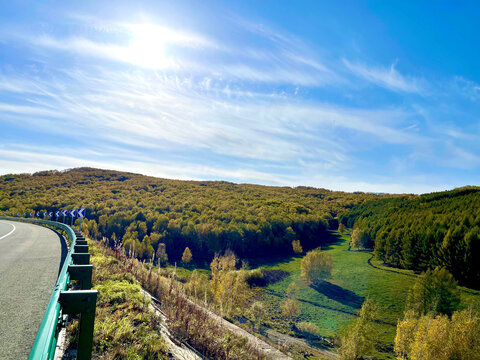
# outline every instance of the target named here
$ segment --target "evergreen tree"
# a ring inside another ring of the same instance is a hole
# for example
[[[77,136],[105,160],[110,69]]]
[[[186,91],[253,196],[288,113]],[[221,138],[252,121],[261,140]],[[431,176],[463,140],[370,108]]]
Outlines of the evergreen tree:
[[[417,317],[431,313],[432,315],[443,314],[450,316],[459,307],[460,301],[460,295],[457,284],[452,275],[446,269],[437,267],[433,270],[429,270],[425,273],[418,277],[413,287],[409,293],[407,298],[406,311],[412,311]]]

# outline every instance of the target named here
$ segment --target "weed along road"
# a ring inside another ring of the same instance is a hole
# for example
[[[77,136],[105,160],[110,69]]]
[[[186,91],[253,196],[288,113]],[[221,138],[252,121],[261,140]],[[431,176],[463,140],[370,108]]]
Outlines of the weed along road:
[[[43,317],[59,272],[62,258],[65,248],[60,239],[59,235],[53,231],[37,225],[0,220],[0,359],[27,359]]]

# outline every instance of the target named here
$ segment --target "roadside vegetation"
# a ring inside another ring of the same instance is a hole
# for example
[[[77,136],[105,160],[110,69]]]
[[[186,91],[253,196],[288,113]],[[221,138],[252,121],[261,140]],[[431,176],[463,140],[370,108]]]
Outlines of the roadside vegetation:
[[[93,254],[92,261],[94,268],[94,286],[100,293],[96,316],[94,346],[96,352],[104,359],[152,359],[163,358],[166,350],[159,335],[159,319],[149,307],[150,300],[141,291],[141,287],[160,300],[160,306],[167,319],[166,326],[175,339],[189,344],[200,353],[208,358],[221,359],[261,359],[266,358],[260,351],[249,344],[246,339],[225,329],[198,306],[188,300],[184,295],[181,283],[176,280],[175,276],[164,276],[150,264],[146,264],[132,257],[127,257],[122,248],[110,249],[101,243],[88,241]]]
[[[150,308],[150,299],[144,296],[139,283],[132,274],[128,273],[118,260],[106,254],[97,243],[90,242],[91,262],[94,268],[92,279],[94,288],[99,292],[97,303],[94,333],[93,358],[105,360],[114,359],[168,359],[168,350],[159,333],[159,319]],[[69,342],[70,346],[68,353],[75,347],[78,342],[75,338],[78,334],[78,321],[73,321],[68,325],[67,330],[70,336]]]

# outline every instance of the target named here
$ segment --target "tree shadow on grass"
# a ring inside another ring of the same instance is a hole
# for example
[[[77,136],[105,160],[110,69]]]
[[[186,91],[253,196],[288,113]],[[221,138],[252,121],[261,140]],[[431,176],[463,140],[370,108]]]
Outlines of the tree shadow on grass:
[[[317,303],[317,302],[312,301],[299,298],[295,299],[300,302],[309,304],[313,306],[333,311],[357,317],[359,316],[359,314],[355,312],[336,308],[326,305]],[[268,289],[265,290],[266,293],[280,298],[285,299],[285,295],[276,291]],[[378,319],[375,319],[374,322],[376,323],[388,325],[392,326],[396,326],[397,324]]]
[[[360,309],[363,303],[365,298],[356,294],[349,290],[343,288],[339,286],[323,280],[321,280],[311,285],[311,288],[331,299],[336,301],[344,305],[346,305],[355,309]]]
[[[334,248],[331,246],[339,245],[345,242],[346,240],[342,238],[340,234],[330,231],[329,231],[323,240],[323,245],[320,246],[322,250],[330,250]]]
[[[299,298],[295,299],[300,302],[308,304],[321,308],[349,315],[358,317],[358,314],[354,312],[336,308],[326,305],[317,303],[317,302],[312,301]],[[278,292],[270,289],[266,289],[265,291],[269,294],[281,298],[285,298],[285,295]]]

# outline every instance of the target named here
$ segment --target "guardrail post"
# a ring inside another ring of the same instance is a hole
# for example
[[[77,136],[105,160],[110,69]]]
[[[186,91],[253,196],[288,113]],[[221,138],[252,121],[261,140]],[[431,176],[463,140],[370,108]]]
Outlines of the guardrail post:
[[[92,276],[93,266],[91,265],[69,265],[68,267],[68,271],[70,275],[70,280],[77,280],[81,281],[81,289],[83,290],[87,290],[91,289],[92,285]]]
[[[72,255],[73,263],[76,265],[88,265],[90,262],[90,254],[88,253],[73,253]]]
[[[62,311],[67,314],[80,314],[79,333],[79,337],[77,357],[78,360],[91,360],[92,355],[93,337],[95,315],[96,303],[98,292],[97,290],[79,290],[77,291],[62,291],[60,294],[59,301],[62,307]]]
[[[74,253],[88,253],[88,245],[75,245],[74,248]]]

